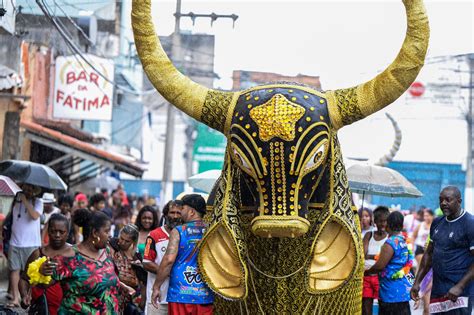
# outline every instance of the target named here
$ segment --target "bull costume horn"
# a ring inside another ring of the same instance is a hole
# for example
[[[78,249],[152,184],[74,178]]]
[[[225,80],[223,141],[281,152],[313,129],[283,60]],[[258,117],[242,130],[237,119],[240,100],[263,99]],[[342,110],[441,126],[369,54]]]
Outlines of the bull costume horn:
[[[226,119],[227,109],[233,98],[237,93],[222,92],[210,89],[194,82],[184,75],[179,72],[168,57],[162,47],[158,37],[154,30],[151,14],[151,0],[134,0],[132,4],[132,24],[136,48],[144,70],[150,81],[159,93],[172,104],[180,110],[197,120],[204,123],[210,127],[219,131],[223,132]]]
[[[389,105],[401,96],[410,86],[416,78],[423,65],[428,46],[429,38],[429,26],[428,19],[422,0],[402,0],[406,8],[407,20],[407,30],[405,39],[402,47],[395,60],[383,72],[379,74],[373,79],[357,86],[345,89],[340,89],[326,92],[329,101],[330,115],[333,126],[336,130],[357,121]]]
[[[378,159],[374,164],[380,166],[385,166],[392,161],[399,150],[401,144],[402,138],[402,133],[400,128],[397,122],[390,114],[386,113],[387,118],[391,121],[393,127],[395,132],[395,138],[391,148],[389,152],[383,156]]]

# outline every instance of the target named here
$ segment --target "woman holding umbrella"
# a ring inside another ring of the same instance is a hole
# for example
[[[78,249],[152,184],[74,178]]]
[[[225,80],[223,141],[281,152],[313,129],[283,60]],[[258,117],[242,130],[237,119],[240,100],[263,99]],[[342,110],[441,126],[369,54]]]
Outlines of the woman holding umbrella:
[[[37,197],[41,191],[39,187],[28,184],[21,184],[22,193],[19,193],[12,209],[11,238],[9,243],[8,256],[8,264],[10,272],[9,283],[11,298],[10,307],[19,307],[19,289],[20,271],[25,269],[27,259],[34,250],[41,246],[40,217],[43,212],[43,204],[41,199]]]

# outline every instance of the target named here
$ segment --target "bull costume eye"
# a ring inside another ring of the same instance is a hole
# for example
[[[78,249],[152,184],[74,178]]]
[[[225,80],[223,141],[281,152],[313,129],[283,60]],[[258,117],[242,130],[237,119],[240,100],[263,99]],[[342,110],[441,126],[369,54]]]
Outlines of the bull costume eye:
[[[327,144],[328,140],[325,140],[317,146],[309,156],[309,158],[306,163],[304,173],[308,173],[312,171],[322,164],[323,160],[324,161],[327,154],[327,149],[328,145]]]
[[[255,173],[252,167],[247,163],[246,158],[243,158],[238,152],[235,146],[233,146],[234,152],[234,154],[237,159],[237,163],[239,164],[249,172]]]
[[[210,226],[199,247],[199,270],[209,287],[217,293],[216,312],[231,314],[271,314],[277,312],[283,314],[361,314],[363,264],[363,249],[358,220],[353,204],[337,136],[338,130],[378,111],[395,101],[409,88],[423,66],[429,39],[429,23],[422,0],[401,0],[406,7],[407,27],[405,39],[398,55],[390,65],[371,80],[352,87],[322,92],[296,83],[271,83],[239,91],[226,92],[212,89],[194,82],[177,70],[167,56],[154,29],[151,14],[151,0],[133,0],[132,23],[137,51],[145,71],[155,88],[171,103],[183,112],[225,135],[228,139],[223,170],[208,199]]]

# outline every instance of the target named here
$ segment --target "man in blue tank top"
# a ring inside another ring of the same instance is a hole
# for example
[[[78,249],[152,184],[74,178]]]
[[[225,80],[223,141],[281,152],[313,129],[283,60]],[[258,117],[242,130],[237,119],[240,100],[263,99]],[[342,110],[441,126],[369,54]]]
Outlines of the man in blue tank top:
[[[168,246],[159,268],[153,288],[152,298],[152,302],[155,307],[159,307],[159,302],[163,297],[160,296],[160,288],[162,283],[169,277],[169,285],[167,297],[168,305],[168,311],[170,315],[200,314],[205,315],[213,313],[213,305],[214,297],[213,293],[205,283],[199,273],[197,260],[199,248],[199,244],[206,232],[207,226],[202,219],[206,211],[206,203],[203,197],[197,194],[189,194],[182,198],[183,206],[181,213],[182,219],[186,224],[177,227],[171,231]]]
[[[429,269],[433,267],[433,282],[430,301],[430,311],[437,314],[464,315],[471,315],[474,298],[474,256],[474,216],[461,208],[461,195],[459,189],[454,186],[448,186],[441,191],[439,199],[440,207],[443,212],[444,216],[434,219],[430,229],[430,241],[421,262],[420,267],[411,291],[411,297],[417,301],[421,282]]]

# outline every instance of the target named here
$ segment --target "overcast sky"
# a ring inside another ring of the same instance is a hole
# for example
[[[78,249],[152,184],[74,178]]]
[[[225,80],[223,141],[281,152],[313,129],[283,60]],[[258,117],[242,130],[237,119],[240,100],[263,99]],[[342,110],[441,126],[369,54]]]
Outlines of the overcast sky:
[[[233,29],[230,19],[217,20],[211,29],[209,19],[197,19],[195,27],[186,17],[181,21],[182,29],[198,33],[207,33],[216,35],[215,60],[215,70],[221,77],[215,87],[230,88],[232,71],[237,70],[267,71],[290,75],[303,74],[320,76],[323,89],[343,88],[358,84],[370,79],[390,64],[400,49],[406,30],[405,10],[401,0],[355,1],[326,1],[318,0],[296,1],[245,0],[233,1],[226,0],[212,1],[182,0],[182,12],[230,14],[234,13],[240,16]],[[460,118],[459,106],[434,104],[428,97],[419,101],[411,99],[405,95],[386,109],[398,120],[403,132],[403,141],[396,160],[456,163],[465,163],[467,138],[465,121]],[[441,56],[464,54],[474,52],[474,1],[439,1],[425,0],[431,28],[431,36],[427,64],[420,77],[425,83],[437,76],[436,68]],[[340,131],[340,138],[345,156],[377,158],[387,152],[393,140],[393,130],[383,114],[379,113]],[[161,35],[169,35],[174,28],[175,1],[153,1],[152,7],[157,31]],[[442,75],[450,81],[450,75]],[[459,76],[453,75],[459,84]]]
[[[221,0],[212,1],[182,0],[182,12],[229,14],[235,13],[240,16],[233,29],[231,19],[217,20],[211,28],[209,19],[197,19],[194,27],[188,18],[183,18],[181,23],[182,29],[198,33],[208,33],[216,35],[215,60],[215,70],[223,78],[215,84],[220,87],[230,89],[232,70],[243,70],[266,71],[292,75],[300,73],[320,76],[324,89],[330,89],[350,86],[371,78],[391,62],[398,52],[404,37],[406,22],[404,7],[401,0],[358,1],[354,0],[338,1],[309,0],[299,1],[241,0],[237,1]],[[430,22],[431,30],[429,57],[474,52],[473,35],[474,1],[438,1],[426,0],[426,5]],[[174,30],[174,21],[175,1],[154,1],[152,6],[157,32],[161,35],[168,35]]]

